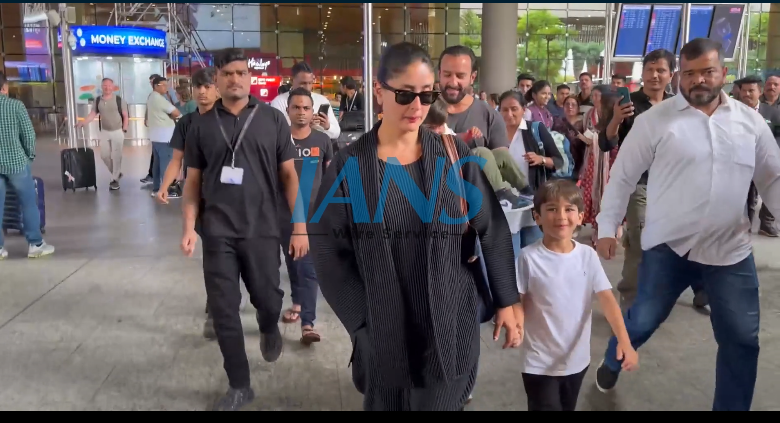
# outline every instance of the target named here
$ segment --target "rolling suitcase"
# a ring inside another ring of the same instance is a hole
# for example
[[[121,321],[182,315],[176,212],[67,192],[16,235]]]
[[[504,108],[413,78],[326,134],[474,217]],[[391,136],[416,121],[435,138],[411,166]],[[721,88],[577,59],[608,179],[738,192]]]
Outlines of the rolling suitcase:
[[[2,229],[5,234],[9,230],[15,230],[21,232],[23,229],[23,222],[20,207],[16,193],[12,187],[7,185],[5,202],[2,221]],[[34,177],[35,189],[36,189],[38,210],[40,214],[41,232],[45,233],[46,220],[45,203],[45,190],[43,181],[40,178]]]
[[[82,137],[84,140],[84,147],[79,149],[77,140],[73,146],[75,148],[69,148],[61,151],[61,172],[63,191],[70,189],[75,192],[77,189],[94,187],[97,191],[96,176],[96,166],[94,150],[88,147],[87,140],[82,127]]]

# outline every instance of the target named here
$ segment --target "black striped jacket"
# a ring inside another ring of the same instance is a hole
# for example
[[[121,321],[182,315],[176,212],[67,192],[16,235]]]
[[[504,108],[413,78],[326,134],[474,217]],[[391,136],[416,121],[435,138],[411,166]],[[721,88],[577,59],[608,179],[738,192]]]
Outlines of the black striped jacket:
[[[381,122],[357,141],[338,152],[327,170],[314,205],[317,209],[351,157],[357,158],[359,175],[349,175],[339,182],[334,196],[360,198],[361,190],[349,184],[360,182],[370,217],[369,223],[356,223],[352,207],[348,204],[329,204],[318,223],[309,223],[311,249],[323,295],[355,342],[368,366],[379,366],[383,385],[404,388],[411,387],[404,306],[388,241],[381,236],[383,224],[373,222],[380,196],[381,181],[377,156],[378,130]],[[475,282],[462,257],[469,254],[475,242],[462,238],[463,226],[443,223],[438,219],[444,209],[450,217],[462,217],[460,198],[447,186],[446,176],[451,166],[439,135],[422,128],[419,135],[422,141],[425,194],[428,199],[434,181],[437,159],[444,163],[442,176],[439,180],[433,222],[424,224],[428,234],[446,232],[451,235],[445,239],[429,237],[411,239],[407,242],[427,242],[427,271],[429,308],[439,363],[435,378],[446,382],[468,373],[479,359],[480,345],[477,317],[477,294]],[[463,179],[482,191],[482,203],[478,212],[470,221],[471,233],[478,234],[486,261],[492,296],[496,307],[508,307],[518,302],[513,249],[508,223],[485,175],[476,163],[467,163],[462,167]],[[460,157],[471,156],[470,149],[458,140],[457,145]]]

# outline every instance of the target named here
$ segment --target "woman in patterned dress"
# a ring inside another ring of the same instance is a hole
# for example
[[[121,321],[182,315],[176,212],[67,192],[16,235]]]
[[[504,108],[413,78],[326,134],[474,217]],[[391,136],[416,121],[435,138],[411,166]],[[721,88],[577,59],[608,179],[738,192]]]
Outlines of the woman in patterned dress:
[[[594,88],[591,97],[594,107],[585,114],[583,121],[585,131],[584,136],[591,140],[586,149],[585,154],[586,161],[580,176],[580,186],[583,192],[585,208],[583,224],[591,224],[593,231],[591,239],[594,246],[597,239],[598,230],[596,218],[599,212],[601,199],[608,180],[609,171],[617,156],[617,147],[606,154],[598,148],[599,121],[610,117],[606,115],[611,111],[614,104],[618,99],[615,93],[611,91],[609,87],[601,85]],[[622,235],[619,227],[618,239]]]

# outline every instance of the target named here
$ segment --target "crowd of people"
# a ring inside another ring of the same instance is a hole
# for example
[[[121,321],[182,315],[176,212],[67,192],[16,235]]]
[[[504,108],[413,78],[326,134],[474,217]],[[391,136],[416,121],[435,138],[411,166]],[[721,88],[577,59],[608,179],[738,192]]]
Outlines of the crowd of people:
[[[301,342],[307,346],[322,340],[315,328],[318,289],[349,334],[353,345],[351,375],[368,411],[463,410],[476,386],[480,349],[480,323],[493,322],[495,342],[504,334],[503,348],[523,348],[522,374],[530,411],[574,411],[589,363],[593,296],[597,298],[614,334],[597,372],[596,386],[605,393],[615,388],[621,371],[637,369],[640,348],[666,319],[682,291],[693,287],[696,307],[710,307],[718,352],[714,410],[750,410],[757,372],[759,312],[758,283],[748,232],[759,193],[762,199],[760,234],[777,237],[773,216],[780,212],[780,77],[748,77],[737,81],[733,99],[723,93],[726,72],[719,43],[698,38],[683,46],[679,58],[664,49],[643,57],[642,89],[624,96],[625,77],[614,76],[610,85],[595,85],[589,72],[579,75],[579,93],[521,73],[512,88],[501,94],[472,93],[478,70],[474,51],[464,46],[447,47],[436,64],[423,48],[408,42],[384,48],[372,90],[383,118],[354,143],[333,152],[345,116],[336,117],[327,98],[312,92],[315,72],[303,61],[294,65],[291,86],[268,106],[249,95],[250,73],[242,49],[226,49],[215,56],[215,66],[194,73],[191,92],[179,92],[180,102],[171,100],[165,78],[154,74],[146,118],[153,144],[153,195],[163,204],[176,194],[177,180],[183,180],[183,252],[190,257],[201,241],[208,316],[203,335],[218,341],[230,387],[213,408],[218,411],[238,411],[255,399],[241,321],[242,285],[256,312],[263,359],[277,362],[284,346],[278,322],[301,324]],[[35,158],[29,126],[18,124],[19,105],[0,94],[0,201],[8,183],[18,190],[31,257],[53,253],[35,230],[29,163]],[[127,126],[126,103],[112,96],[112,80],[105,79],[102,97],[87,121],[101,118],[102,157],[111,173],[113,191],[121,178],[121,153],[113,145]],[[625,254],[619,302],[598,258],[613,259],[621,238]],[[365,102],[353,80],[342,80],[342,112],[357,112]],[[532,223],[520,229],[520,247],[515,249],[506,213],[520,209],[532,214]],[[280,244],[290,278],[293,307],[282,311]],[[593,226],[593,236],[585,245],[576,240],[583,225]],[[7,256],[0,237],[0,258]]]

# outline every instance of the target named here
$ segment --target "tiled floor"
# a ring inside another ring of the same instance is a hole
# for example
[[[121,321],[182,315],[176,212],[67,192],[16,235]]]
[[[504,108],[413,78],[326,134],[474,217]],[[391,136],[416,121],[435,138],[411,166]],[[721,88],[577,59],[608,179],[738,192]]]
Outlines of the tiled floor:
[[[45,179],[48,211],[47,240],[58,248],[55,256],[35,261],[24,260],[24,241],[12,235],[7,243],[13,257],[0,264],[0,410],[206,410],[227,386],[217,345],[201,339],[205,296],[199,258],[183,258],[178,249],[180,228],[179,205],[157,206],[137,182],[147,172],[149,147],[128,147],[125,151],[125,178],[120,192],[108,192],[108,172],[98,163],[100,191],[63,192],[60,188],[57,145],[41,141],[35,174]],[[584,410],[708,410],[711,406],[714,378],[715,345],[708,318],[690,308],[691,294],[686,292],[669,320],[641,352],[642,368],[638,373],[624,376],[616,393],[606,397],[593,389],[593,368],[584,385],[579,407]],[[362,397],[353,389],[347,364],[351,348],[347,335],[324,300],[319,307],[319,327],[324,341],[309,350],[298,345],[299,329],[294,326],[283,327],[287,344],[282,358],[275,364],[262,363],[251,308],[244,315],[255,390],[259,396],[251,408],[258,410],[360,410]],[[777,399],[780,381],[780,274],[771,269],[780,264],[780,240],[756,239],[756,254],[761,270],[763,311],[762,354],[754,407],[758,410],[780,409]],[[471,410],[524,410],[525,404],[516,351],[503,351],[491,341],[490,328],[484,327],[480,375]],[[594,318],[593,364],[597,365],[610,329],[599,313]],[[604,264],[614,284],[618,281],[621,258]]]

